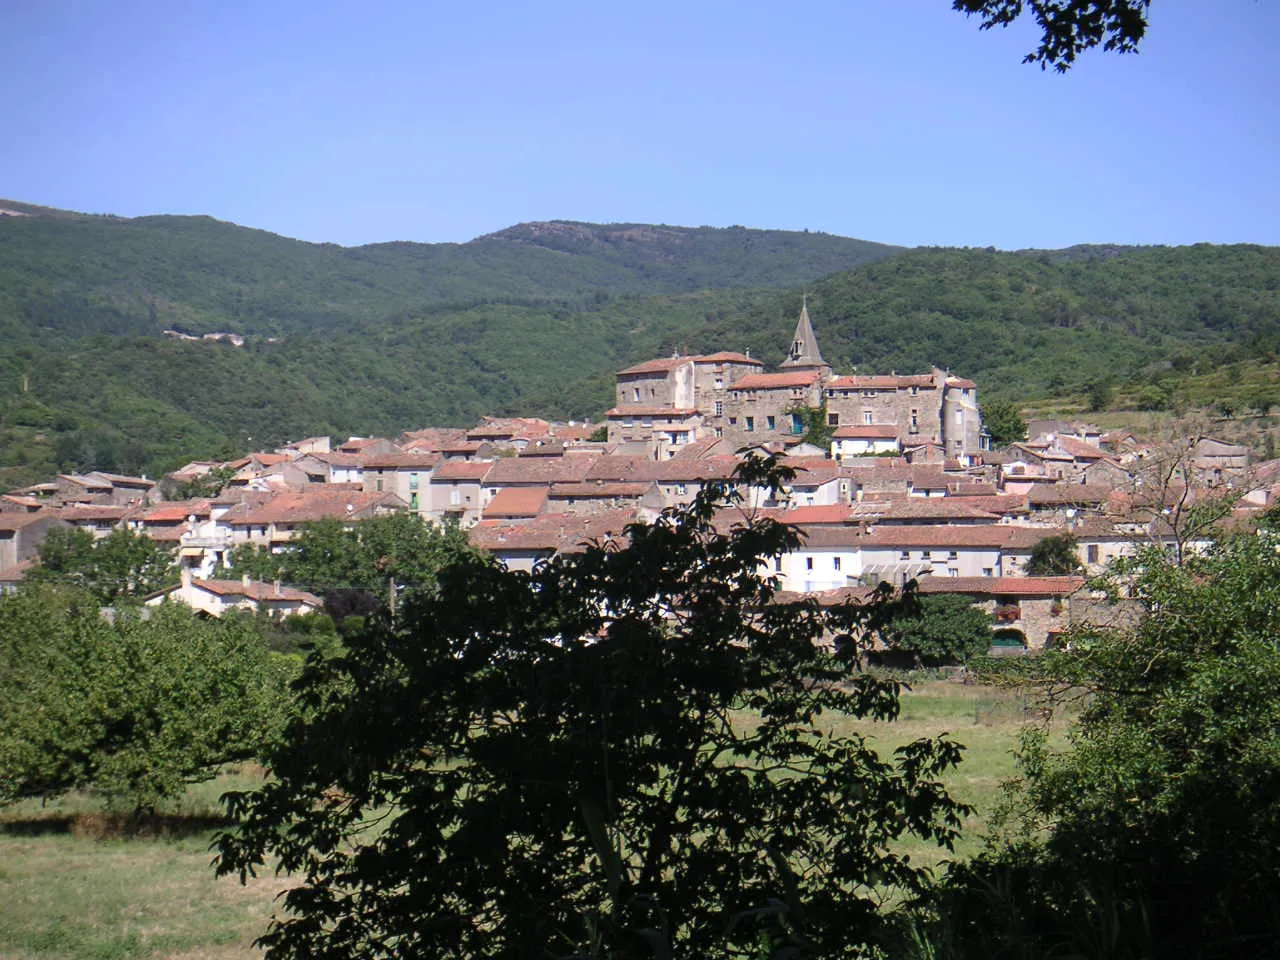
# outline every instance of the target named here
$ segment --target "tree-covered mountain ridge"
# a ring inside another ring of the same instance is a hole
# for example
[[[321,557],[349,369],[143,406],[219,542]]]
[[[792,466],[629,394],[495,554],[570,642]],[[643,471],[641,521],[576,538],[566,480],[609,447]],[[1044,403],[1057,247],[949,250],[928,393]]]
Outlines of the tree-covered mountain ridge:
[[[673,353],[747,349],[767,362],[781,359],[806,293],[824,355],[841,371],[919,370],[935,362],[977,380],[983,395],[1025,399],[1068,394],[1101,377],[1124,387],[1275,353],[1280,343],[1280,249],[1247,245],[1131,248],[1098,245],[1046,251],[921,248],[907,251],[814,233],[556,221],[518,225],[464,244],[389,243],[353,248],[311,244],[200,217],[115,218],[55,213],[0,217],[0,484],[70,469],[156,470],[177,460],[320,434],[393,434],[408,427],[473,423],[484,413],[594,418],[610,405],[614,371],[635,361]],[[246,346],[166,339],[163,329],[245,334]]]

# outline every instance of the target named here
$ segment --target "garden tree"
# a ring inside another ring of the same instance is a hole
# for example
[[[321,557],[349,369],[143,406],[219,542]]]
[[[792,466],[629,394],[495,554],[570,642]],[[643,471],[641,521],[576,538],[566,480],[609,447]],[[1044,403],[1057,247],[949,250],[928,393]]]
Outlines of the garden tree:
[[[922,890],[926,874],[895,846],[909,834],[949,846],[964,812],[935,778],[957,762],[961,747],[943,739],[919,739],[883,758],[843,724],[853,718],[891,719],[899,709],[895,683],[847,671],[853,636],[881,626],[892,611],[881,604],[825,610],[811,600],[780,603],[761,563],[798,543],[794,529],[748,515],[730,486],[713,485],[688,507],[627,528],[620,542],[586,544],[524,574],[466,555],[439,573],[439,593],[413,597],[394,626],[382,618],[335,659],[310,661],[298,685],[307,710],[269,760],[274,778],[255,792],[227,795],[239,829],[218,839],[219,871],[246,876],[271,860],[298,883],[284,895],[285,912],[261,941],[269,957],[834,958],[858,956],[880,920],[873,890]],[[777,488],[790,471],[763,470],[753,460],[737,479]],[[834,634],[844,659],[831,655],[823,641]]]
[[[97,540],[89,531],[72,527],[51,528],[39,549],[40,562],[28,572],[27,579],[33,582],[59,583],[83,588],[88,591],[103,605],[134,601],[178,582],[178,572],[171,551],[144,534],[121,528],[114,530],[106,537]]]
[[[987,652],[992,642],[992,617],[974,605],[972,599],[960,594],[917,595],[909,591],[906,607],[896,616],[891,619],[883,633],[883,639],[890,649],[911,654],[918,664],[927,666],[961,663]]]
[[[1146,31],[1150,0],[953,0],[953,9],[982,18],[981,29],[1008,26],[1029,10],[1041,32],[1040,46],[1026,55],[1024,61],[1066,72],[1081,53],[1100,45],[1103,50],[1124,53],[1135,52]]]
[[[1007,400],[995,400],[980,406],[983,423],[991,435],[992,443],[997,446],[1003,446],[1027,439],[1027,425],[1016,404]]]
[[[812,407],[801,404],[787,409],[786,414],[798,414],[804,426],[803,440],[825,450],[829,450],[835,428],[830,424],[827,408],[825,402],[821,405]]]
[[[348,525],[334,518],[308,523],[281,554],[247,545],[233,551],[231,569],[266,581],[278,579],[329,597],[346,597],[352,591],[371,594],[385,603],[389,600],[393,581],[399,594],[433,588],[438,571],[459,556],[472,552],[464,533],[457,526],[426,523],[410,513],[398,513],[379,516]],[[352,612],[372,612],[367,607]]]
[[[1071,534],[1058,534],[1042,538],[1032,548],[1025,569],[1026,574],[1032,576],[1059,576],[1081,573],[1082,567],[1077,555],[1077,541]]]
[[[288,681],[294,670],[287,659],[269,653],[253,618],[205,621],[181,604],[165,604],[151,610],[147,620],[125,611],[110,622],[99,614],[98,598],[84,591],[57,586],[33,586],[0,600],[0,803],[55,796],[69,790],[89,790],[106,797],[112,805],[141,810],[178,795],[187,783],[211,777],[220,763],[258,758],[282,729],[289,702]]]
[[[228,486],[237,471],[233,467],[224,465],[212,468],[205,473],[192,479],[176,484],[169,499],[182,500],[216,497]]]
[[[1273,957],[1280,932],[1280,875],[1275,866],[1280,845],[1280,568],[1280,538],[1243,534],[1181,564],[1152,549],[1119,570],[1115,591],[1139,603],[1142,614],[1132,629],[1081,628],[1074,632],[1071,649],[1039,661],[1043,676],[1065,691],[1085,692],[1084,709],[1064,749],[1056,749],[1043,729],[1029,735],[1021,748],[1021,781],[1007,814],[1014,829],[996,849],[953,874],[938,915],[951,932],[971,931],[957,957],[1074,955],[1125,957]],[[1020,942],[999,950],[995,931],[1016,932]]]

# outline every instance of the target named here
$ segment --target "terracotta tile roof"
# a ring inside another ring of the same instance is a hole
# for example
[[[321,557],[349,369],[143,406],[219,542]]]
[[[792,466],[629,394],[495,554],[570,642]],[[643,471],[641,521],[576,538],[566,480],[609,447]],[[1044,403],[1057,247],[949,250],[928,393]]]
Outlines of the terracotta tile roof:
[[[1035,485],[1026,496],[1031,505],[1077,504],[1101,504],[1110,499],[1114,491],[1110,487],[1073,483],[1058,483],[1050,485]]]
[[[0,582],[5,583],[17,583],[23,580],[26,574],[34,565],[34,560],[25,560],[13,565],[0,569]]]
[[[415,449],[430,452],[439,450],[443,444],[460,440],[465,437],[466,432],[463,428],[437,427],[407,431],[400,435],[402,449]]]
[[[361,452],[366,448],[379,443],[382,438],[370,437],[353,437],[338,446],[338,450],[342,452],[352,453]],[[263,455],[256,455],[260,457]]]
[[[364,465],[367,469],[390,468],[398,469],[403,468],[429,471],[441,460],[438,453],[391,452],[380,454],[371,454],[366,457]]]
[[[906,388],[912,386],[930,388],[935,386],[933,374],[921,375],[860,375],[836,377],[827,382],[827,389],[891,389]]]
[[[460,454],[471,454],[479,452],[487,443],[477,440],[461,440],[445,443],[440,446],[440,452],[445,455]]]
[[[119,475],[102,471],[95,471],[88,475],[97,478],[102,478],[114,486],[126,486],[148,488],[155,486],[156,481],[147,478],[124,475]]]
[[[1108,459],[1109,455],[1093,444],[1074,437],[1058,435],[1053,443],[1058,449],[1078,460],[1091,460]]]
[[[86,505],[57,509],[54,514],[57,518],[66,520],[70,522],[83,521],[110,520],[118,520],[122,518],[128,509],[124,506],[104,505]]]
[[[1021,527],[1009,524],[926,525],[880,525],[863,535],[860,542],[865,546],[916,548],[947,547],[967,547],[996,549],[1030,547],[1045,537],[1063,532],[1052,528]]]
[[[482,423],[466,431],[467,439],[474,440],[545,437],[551,434],[552,426],[550,422],[539,418],[508,418],[484,417]]]
[[[637,514],[634,510],[615,510],[587,516],[568,514],[545,514],[525,522],[507,522],[483,520],[467,532],[474,546],[494,552],[511,551],[576,552],[588,541],[603,541],[621,537],[626,526],[636,520]]]
[[[251,581],[247,585],[241,580],[209,580],[193,579],[192,585],[220,596],[242,596],[257,601],[295,601],[319,607],[323,607],[323,602],[315,594],[282,585],[278,588],[273,584]]]
[[[586,479],[595,458],[589,456],[575,457],[553,457],[505,458],[494,461],[485,478],[485,486],[501,486],[539,484],[545,485],[554,482],[578,482]]]
[[[400,498],[390,492],[360,492],[348,490],[333,491],[328,485],[318,485],[306,490],[281,492],[261,506],[245,505],[231,509],[222,519],[230,525],[262,525],[274,523],[303,523],[326,519],[361,519],[379,508],[402,509],[406,506]]]
[[[700,411],[695,408],[675,408],[658,405],[626,405],[612,408],[605,413],[608,418],[639,417],[657,417],[686,418],[698,415]]]
[[[662,373],[669,372],[698,358],[694,356],[677,356],[650,360],[639,363],[618,372],[617,376],[623,376]]]
[[[211,511],[212,500],[207,499],[196,499],[198,500],[164,502],[144,510],[139,513],[136,518],[144,523],[160,523],[185,521],[190,515],[203,516],[208,516]]]
[[[915,520],[973,520],[994,523],[999,519],[997,514],[950,497],[932,498],[911,497],[902,499],[879,501],[864,501],[856,506],[855,519],[873,521],[878,519],[889,522]]]
[[[740,353],[729,351],[721,351],[713,354],[694,357],[694,362],[698,364],[717,364],[721,363],[748,364],[755,366],[763,366],[762,362]]]
[[[447,460],[436,467],[432,475],[431,482],[468,480],[475,481],[483,480],[489,471],[494,465],[495,461],[481,461]]]
[[[767,390],[805,387],[813,384],[821,377],[817,370],[802,370],[792,372],[751,374],[736,381],[730,386],[731,390]]]
[[[869,425],[852,425],[839,427],[832,433],[833,439],[897,439],[900,428],[892,424],[873,424]]]
[[[921,594],[958,593],[984,595],[1008,595],[1030,597],[1058,597],[1070,595],[1080,590],[1085,584],[1085,579],[1079,576],[999,577],[935,577],[918,577],[917,584]]]
[[[155,542],[162,543],[178,543],[188,531],[186,523],[172,526],[149,528],[142,531],[143,535]]]
[[[42,520],[46,520],[51,516],[57,519],[65,519],[64,513],[45,512],[6,512],[0,513],[0,530],[15,531]]]
[[[977,386],[975,382],[969,379],[952,376],[948,376],[946,380],[947,386],[956,387],[964,389],[976,389]]]
[[[507,487],[500,490],[483,510],[482,515],[485,519],[503,519],[527,517],[533,517],[541,513],[547,503],[548,489],[544,486],[532,487]]]
[[[346,453],[335,451],[331,452],[317,452],[304,454],[300,459],[311,458],[327,464],[331,467],[362,467],[366,460],[366,456],[358,453]]]
[[[805,527],[817,525],[846,525],[854,519],[854,506],[849,504],[798,506],[790,508],[773,508],[761,511],[761,515],[791,525]]]
[[[549,495],[550,499],[592,499],[640,497],[650,491],[654,485],[650,482],[609,482],[597,481],[593,482],[555,483],[551,486]]]
[[[0,499],[16,506],[22,507],[25,510],[36,510],[42,508],[45,502],[37,498],[27,496],[4,494],[6,495],[0,495]]]
[[[875,588],[862,586],[847,586],[830,590],[807,593],[800,593],[781,591],[775,595],[775,602],[781,603],[794,602],[800,600],[816,600],[820,606],[826,607],[841,606],[848,603],[861,604],[870,601],[876,592]]]
[[[588,481],[618,481],[641,482],[657,481],[663,483],[698,482],[729,478],[739,463],[736,457],[729,455],[719,455],[693,460],[684,460],[673,458],[662,461],[657,461],[644,457],[612,456],[597,459],[584,479]]]
[[[112,489],[112,485],[110,481],[102,478],[95,477],[91,475],[63,475],[59,474],[57,478],[89,489],[108,491]]]

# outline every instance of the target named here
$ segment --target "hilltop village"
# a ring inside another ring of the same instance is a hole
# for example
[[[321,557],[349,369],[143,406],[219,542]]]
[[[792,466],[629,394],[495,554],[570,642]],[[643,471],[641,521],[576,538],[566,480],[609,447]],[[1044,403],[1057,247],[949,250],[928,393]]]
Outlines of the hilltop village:
[[[729,352],[655,359],[618,371],[615,402],[602,425],[487,417],[472,429],[426,428],[391,438],[310,438],[226,463],[194,462],[159,480],[102,473],[65,476],[0,495],[0,590],[15,588],[39,558],[40,543],[52,528],[74,525],[101,537],[123,527],[171,547],[182,572],[181,585],[166,593],[212,615],[247,606],[284,614],[320,608],[321,600],[295,585],[213,577],[240,544],[283,550],[306,524],[331,517],[352,524],[386,513],[409,512],[427,522],[459,524],[479,546],[510,567],[529,568],[540,559],[623,534],[627,525],[691,501],[707,483],[728,480],[746,453],[776,454],[796,475],[780,494],[748,489],[742,509],[788,522],[803,534],[802,545],[773,562],[781,588],[835,604],[881,583],[917,582],[922,592],[965,594],[995,615],[997,644],[1013,650],[1042,648],[1093,608],[1082,575],[1027,576],[1032,550],[1048,537],[1069,535],[1082,573],[1096,573],[1142,544],[1179,545],[1194,534],[1179,518],[1206,499],[1231,504],[1218,522],[1240,522],[1280,501],[1280,461],[1253,464],[1247,448],[1203,436],[1173,438],[1167,443],[1079,423],[1032,422],[1027,440],[993,451],[982,423],[975,383],[937,367],[924,373],[836,376],[823,358],[805,304],[785,357],[774,372],[750,355]]]

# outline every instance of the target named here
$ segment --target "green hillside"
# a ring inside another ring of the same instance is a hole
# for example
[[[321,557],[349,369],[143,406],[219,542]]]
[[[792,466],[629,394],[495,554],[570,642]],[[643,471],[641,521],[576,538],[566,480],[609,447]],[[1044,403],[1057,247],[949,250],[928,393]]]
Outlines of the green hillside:
[[[1274,357],[1280,343],[1280,250],[1250,246],[1165,248],[1086,247],[1017,253],[925,248],[909,251],[819,234],[636,225],[525,224],[464,244],[382,244],[352,249],[298,242],[200,217],[109,218],[58,213],[0,219],[0,485],[12,485],[65,469],[160,470],[183,458],[220,454],[317,433],[393,433],[412,426],[471,423],[484,413],[580,417],[597,415],[610,403],[613,371],[635,360],[676,351],[747,350],[768,362],[781,358],[805,290],[826,358],[842,371],[917,370],[938,362],[977,380],[984,395],[1029,399],[1067,395],[1098,379],[1132,391],[1170,389],[1171,378],[1253,358]],[[244,347],[166,339],[166,326],[191,332],[230,331],[248,336]]]

